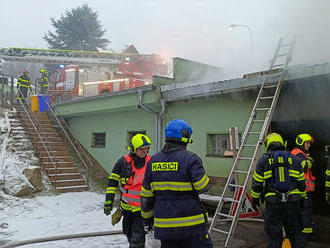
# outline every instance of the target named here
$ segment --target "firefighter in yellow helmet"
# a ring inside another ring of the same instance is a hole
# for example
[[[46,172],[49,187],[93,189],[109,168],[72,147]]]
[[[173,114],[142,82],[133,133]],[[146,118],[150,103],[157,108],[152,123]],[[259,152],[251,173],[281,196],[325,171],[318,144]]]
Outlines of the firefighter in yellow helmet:
[[[330,157],[328,153],[327,160],[327,167],[325,173],[325,179],[326,201],[329,206],[330,204]],[[329,147],[327,147],[327,151],[329,152]]]
[[[300,161],[302,165],[304,173],[305,179],[306,188],[306,192],[303,192],[302,195],[304,197],[303,204],[303,209],[302,214],[304,227],[303,232],[305,234],[306,238],[310,238],[313,232],[312,225],[312,192],[315,191],[315,178],[312,173],[311,169],[313,165],[314,160],[310,157],[309,152],[311,145],[314,141],[314,139],[311,135],[307,133],[302,133],[304,134],[299,134],[296,138],[296,143],[297,147],[292,150],[291,154],[295,155]]]
[[[38,81],[38,82],[40,89],[39,94],[47,94],[49,83],[49,78],[47,74],[47,71],[45,69],[41,69],[40,71],[41,75],[41,77]]]
[[[300,192],[305,190],[304,176],[302,168],[298,159],[290,153],[285,151],[284,142],[280,134],[276,133],[271,133],[266,137],[265,142],[266,151],[258,161],[256,168],[253,175],[251,194],[253,201],[252,205],[255,207],[260,205],[260,199],[262,192],[265,194],[266,207],[264,215],[264,227],[268,237],[268,247],[282,247],[283,238],[282,229],[283,227],[287,235],[291,242],[293,248],[304,248],[304,237],[302,233],[302,228],[300,210],[300,202],[302,198]]]
[[[112,210],[115,196],[120,183],[121,197],[119,208],[122,210],[123,218],[123,231],[127,238],[129,243],[129,247],[141,248],[145,247],[145,233],[141,215],[140,192],[147,164],[150,159],[149,152],[151,141],[148,136],[141,134],[135,134],[131,140],[131,146],[128,147],[130,151],[128,155],[123,156],[116,162],[108,179],[106,194],[106,198],[104,206],[104,213],[109,216]]]

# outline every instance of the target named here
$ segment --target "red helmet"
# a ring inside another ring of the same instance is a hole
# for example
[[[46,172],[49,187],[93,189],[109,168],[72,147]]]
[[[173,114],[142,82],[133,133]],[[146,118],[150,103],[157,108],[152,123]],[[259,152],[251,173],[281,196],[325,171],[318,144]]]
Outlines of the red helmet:
[[[29,71],[28,70],[24,70],[23,73],[24,74],[29,74]]]

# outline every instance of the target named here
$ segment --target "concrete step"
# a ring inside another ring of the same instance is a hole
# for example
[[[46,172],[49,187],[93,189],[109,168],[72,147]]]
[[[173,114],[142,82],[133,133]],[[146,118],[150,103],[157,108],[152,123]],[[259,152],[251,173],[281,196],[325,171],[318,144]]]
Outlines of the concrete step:
[[[53,161],[62,162],[72,162],[72,158],[69,156],[51,156],[51,157]],[[51,162],[51,159],[47,156],[45,157],[40,157],[41,161],[44,162]]]
[[[55,181],[52,181],[53,184],[54,182],[57,189],[59,187],[72,186],[79,186],[83,185],[86,186],[86,184],[85,180],[81,179],[72,179],[68,180],[58,180],[57,179],[56,184]]]
[[[49,146],[46,146],[46,147],[48,151],[48,152],[59,151],[67,151],[67,148],[66,147],[62,145],[62,146],[53,147]],[[46,151],[45,147],[42,145],[38,145],[37,148],[37,152],[39,152]]]
[[[57,131],[52,127],[44,127],[34,126],[37,128],[38,132],[53,132],[53,133]],[[26,127],[25,130],[29,132],[36,132],[34,127],[32,126],[30,127]]]
[[[49,151],[50,155],[53,156],[69,156],[69,155],[68,151]],[[37,152],[38,156],[41,157],[45,157],[49,155],[45,152],[47,151],[39,151],[41,152]]]
[[[46,141],[53,142],[62,142],[62,139],[60,137],[52,136],[48,136]],[[38,143],[36,142],[41,142],[38,136],[31,137],[30,135],[31,140],[33,140],[33,142]],[[43,137],[45,137],[41,135],[41,137],[44,141]]]
[[[59,161],[61,162],[57,161],[54,161],[53,159],[53,161],[55,164],[57,168],[70,168],[74,167],[74,163],[71,161],[72,162]],[[53,169],[54,167],[53,163],[51,162],[42,162],[42,165],[47,169]]]
[[[79,173],[64,173],[60,174],[48,174],[49,177],[51,181],[55,181],[55,177],[56,179],[57,180],[64,180],[77,179],[81,179],[83,178],[81,174]]]
[[[43,131],[38,132],[32,131],[34,132],[29,132],[29,134],[33,137],[39,137],[39,135],[37,134],[39,134],[44,137],[60,137],[58,133],[56,132],[41,132]]]
[[[45,168],[47,173],[50,174],[58,174],[56,175],[71,173],[79,173],[79,171],[77,167],[60,167],[56,169],[54,168]]]
[[[88,186],[86,185],[82,185],[80,186],[71,186],[57,187],[56,189],[57,191],[62,193],[69,192],[77,192],[88,191]]]

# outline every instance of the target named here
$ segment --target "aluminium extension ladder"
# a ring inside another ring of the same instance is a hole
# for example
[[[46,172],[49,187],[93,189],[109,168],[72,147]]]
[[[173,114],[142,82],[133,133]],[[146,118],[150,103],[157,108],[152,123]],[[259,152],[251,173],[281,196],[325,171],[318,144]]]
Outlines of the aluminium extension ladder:
[[[276,49],[274,56],[270,62],[269,71],[276,72],[276,83],[270,82],[268,74],[264,79],[245,129],[239,151],[236,157],[230,173],[227,180],[214,216],[209,229],[209,233],[218,233],[224,243],[224,247],[233,247],[231,241],[245,196],[248,182],[255,167],[260,146],[263,142],[264,137],[269,127],[279,95],[282,85],[282,81],[292,54],[295,43],[295,37],[291,43],[284,44],[281,37]],[[237,209],[234,214],[230,214],[228,208],[224,207],[225,202],[237,205]],[[240,198],[234,197],[233,188],[236,191],[241,190]],[[243,182],[241,185],[238,180]]]

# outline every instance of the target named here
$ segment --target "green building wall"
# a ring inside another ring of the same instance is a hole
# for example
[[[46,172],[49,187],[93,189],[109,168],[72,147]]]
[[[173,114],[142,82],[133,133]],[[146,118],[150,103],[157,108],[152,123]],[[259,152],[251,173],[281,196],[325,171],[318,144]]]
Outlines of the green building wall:
[[[232,127],[238,127],[238,132],[242,135],[254,103],[253,97],[250,97],[245,94],[230,94],[213,97],[202,98],[185,101],[172,102],[167,108],[163,127],[169,121],[176,118],[181,118],[187,121],[192,126],[193,132],[192,138],[193,143],[188,145],[188,150],[192,151],[199,155],[202,159],[206,170],[209,175],[220,177],[226,177],[231,169],[233,162],[233,157],[213,157],[207,156],[207,134],[229,134],[229,129]]]
[[[124,148],[128,145],[127,140],[127,132],[138,131],[146,131],[146,134],[154,141],[154,116],[151,114],[137,108],[132,111],[124,111],[108,113],[92,114],[85,116],[74,117],[70,118],[68,123],[71,131],[80,142],[89,152],[107,171],[111,171],[114,164],[120,157],[128,153],[128,149]],[[106,137],[105,148],[95,148],[91,147],[92,133],[106,133]],[[151,149],[151,153],[154,153],[153,149]]]

